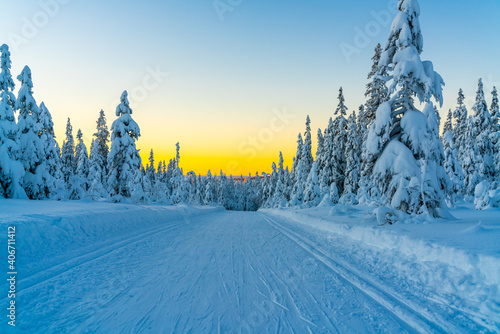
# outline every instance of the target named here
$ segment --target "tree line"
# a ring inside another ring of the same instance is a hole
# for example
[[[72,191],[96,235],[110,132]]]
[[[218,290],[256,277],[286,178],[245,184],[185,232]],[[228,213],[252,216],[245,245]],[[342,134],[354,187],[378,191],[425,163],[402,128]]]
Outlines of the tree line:
[[[140,136],[140,128],[133,118],[126,90],[122,95],[115,113],[117,117],[109,129],[104,111],[100,111],[89,154],[79,129],[74,139],[72,123],[68,118],[65,138],[61,150],[55,138],[51,114],[43,102],[38,106],[33,96],[32,71],[27,65],[17,78],[21,85],[17,97],[13,94],[15,86],[11,73],[10,51],[7,45],[1,45],[0,102],[0,197],[37,200],[50,199],[129,201],[140,203],[219,205],[231,210],[256,210],[262,207],[270,208],[296,206],[309,207],[341,203],[353,205],[359,203],[379,206],[386,205],[409,214],[429,214],[439,218],[447,207],[453,207],[458,200],[474,201],[478,210],[494,204],[491,192],[500,192],[500,115],[497,89],[493,89],[489,109],[485,96],[483,82],[479,80],[473,114],[469,114],[462,89],[458,92],[457,107],[447,113],[442,136],[439,131],[441,121],[437,106],[433,104],[432,99],[442,106],[442,87],[445,83],[430,61],[422,61],[423,40],[419,22],[420,9],[417,1],[400,0],[398,4],[399,13],[392,26],[387,43],[376,47],[365,93],[367,100],[357,111],[349,112],[341,87],[339,91],[337,107],[325,130],[317,130],[317,150],[313,156],[311,121],[307,115],[305,132],[298,135],[296,152],[291,170],[284,166],[281,152],[277,163],[272,163],[272,173],[236,178],[222,174],[201,176],[191,172],[185,174],[180,165],[180,145],[176,144],[176,156],[168,161],[155,162],[153,149],[144,167],[135,144]],[[424,106],[422,111],[417,109],[416,102]]]

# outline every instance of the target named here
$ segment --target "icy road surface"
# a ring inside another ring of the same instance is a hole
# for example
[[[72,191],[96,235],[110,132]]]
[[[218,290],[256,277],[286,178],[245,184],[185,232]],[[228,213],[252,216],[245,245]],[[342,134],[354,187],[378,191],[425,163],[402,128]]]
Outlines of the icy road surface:
[[[336,240],[311,231],[267,213],[244,213],[217,211],[188,219],[172,221],[154,227],[146,226],[125,237],[105,242],[78,255],[59,259],[57,264],[32,273],[20,281],[20,291],[17,298],[19,311],[17,331],[33,333],[302,333],[344,333],[465,332],[486,330],[467,315],[442,305],[436,313],[430,301],[398,281],[398,290],[409,290],[404,293],[396,293],[392,282],[381,283],[365,270],[356,254],[346,256],[345,247],[346,241]]]

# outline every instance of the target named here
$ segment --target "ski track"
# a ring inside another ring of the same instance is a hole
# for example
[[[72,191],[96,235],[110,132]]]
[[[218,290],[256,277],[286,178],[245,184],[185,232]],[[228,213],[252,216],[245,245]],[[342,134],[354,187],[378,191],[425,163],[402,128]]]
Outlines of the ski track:
[[[421,332],[440,332],[444,333],[451,332],[456,332],[458,328],[448,327],[441,319],[437,319],[422,308],[418,307],[410,302],[401,299],[371,280],[358,274],[354,268],[341,263],[329,256],[296,233],[285,227],[270,217],[260,214],[268,223],[317,259],[334,272],[340,276],[347,282],[378,303],[405,323],[416,331]]]
[[[144,233],[123,239],[96,250],[83,254],[75,258],[69,259],[37,273],[33,274],[30,276],[19,280],[19,284],[22,286],[23,292],[29,291],[29,290],[46,281],[84,264],[97,260],[102,257],[114,252],[124,247],[128,247],[131,245],[142,241],[142,239],[155,234],[171,230],[183,224],[184,223],[178,223],[176,224],[154,228]],[[3,298],[0,302],[4,302],[6,298]]]
[[[256,213],[217,212],[195,217],[190,224],[174,222],[164,226],[141,230],[134,236],[112,242],[94,251],[63,262],[20,281],[20,290],[17,297],[19,308],[17,330],[32,333],[252,333],[344,333],[393,332],[402,333],[425,332],[460,332],[460,330],[409,301],[400,298],[323,251],[298,234],[266,214]]]

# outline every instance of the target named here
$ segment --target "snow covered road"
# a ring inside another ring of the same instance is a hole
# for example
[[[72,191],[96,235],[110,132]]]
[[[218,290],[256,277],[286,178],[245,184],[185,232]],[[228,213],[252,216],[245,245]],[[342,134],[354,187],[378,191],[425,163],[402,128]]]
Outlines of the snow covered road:
[[[164,224],[139,228],[132,234],[106,241],[97,248],[90,247],[76,257],[72,255],[38,271],[34,271],[20,281],[18,330],[34,333],[64,333],[68,332],[109,333],[296,333],[407,332],[462,332],[485,329],[456,312],[443,316],[427,309],[421,296],[405,297],[370,277],[357,263],[347,263],[345,258],[336,254],[331,238],[317,234],[265,212],[256,213],[215,211],[193,217],[170,221]],[[464,322],[473,327],[462,328]],[[339,255],[343,246],[339,241]]]

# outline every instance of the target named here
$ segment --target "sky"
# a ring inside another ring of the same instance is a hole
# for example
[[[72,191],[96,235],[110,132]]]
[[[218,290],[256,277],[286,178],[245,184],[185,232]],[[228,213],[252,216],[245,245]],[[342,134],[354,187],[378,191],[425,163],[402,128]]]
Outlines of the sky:
[[[12,74],[16,77],[27,64],[33,72],[34,96],[38,103],[45,102],[53,117],[57,139],[62,145],[67,118],[71,117],[74,133],[80,128],[89,149],[99,112],[105,110],[109,127],[116,118],[115,110],[122,92],[128,90],[134,118],[141,128],[141,136],[137,144],[145,165],[150,151],[154,149],[156,161],[169,159],[175,156],[175,143],[181,144],[181,166],[187,171],[205,174],[208,170],[235,175],[270,171],[281,150],[289,166],[296,151],[297,134],[304,131],[306,115],[311,116],[314,139],[318,128],[325,128],[336,107],[339,87],[343,87],[348,108],[354,111],[365,102],[364,93],[374,47],[386,41],[392,20],[395,16],[397,1],[379,0],[340,1],[328,0],[305,1],[247,0],[151,0],[147,1],[113,0],[53,0],[25,1],[3,0],[0,24],[0,42],[11,46]],[[442,115],[455,106],[458,89],[464,88],[469,110],[473,106],[478,77],[483,77],[488,103],[493,85],[500,87],[500,2],[496,0],[467,1],[447,0],[420,0],[421,14],[420,20],[424,41],[423,60],[431,60],[446,82]]]

